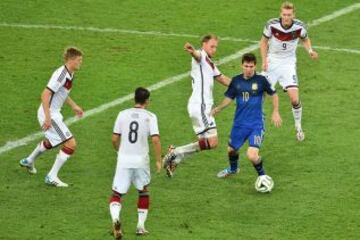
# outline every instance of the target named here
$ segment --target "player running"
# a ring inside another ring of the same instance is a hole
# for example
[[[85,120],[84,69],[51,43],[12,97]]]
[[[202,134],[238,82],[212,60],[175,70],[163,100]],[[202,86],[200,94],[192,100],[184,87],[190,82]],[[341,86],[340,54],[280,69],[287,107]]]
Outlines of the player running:
[[[271,85],[275,87],[277,81],[288,94],[292,106],[292,110],[295,124],[296,136],[298,141],[303,141],[305,137],[301,124],[302,112],[302,106],[299,98],[298,81],[296,70],[296,50],[299,39],[301,39],[305,48],[308,52],[310,57],[313,59],[318,59],[318,54],[312,49],[311,42],[304,23],[299,20],[295,19],[295,8],[293,4],[289,2],[284,2],[281,7],[281,17],[272,19],[268,21],[264,28],[262,37],[260,43],[260,48],[262,60],[262,69],[270,80]]]
[[[135,186],[139,193],[138,204],[138,222],[136,232],[137,235],[144,235],[149,232],[145,229],[145,222],[147,217],[149,206],[149,191],[148,186],[150,183],[150,174],[148,137],[151,137],[155,153],[157,170],[159,174],[161,167],[161,146],[157,120],[156,115],[146,110],[149,103],[150,92],[146,89],[140,87],[135,90],[135,104],[134,108],[127,109],[119,113],[115,123],[112,138],[113,146],[118,153],[116,171],[113,181],[112,189],[113,193],[110,200],[110,212],[113,224],[113,231],[115,239],[121,239],[123,235],[121,228],[120,213],[122,206],[121,201],[123,197],[128,191],[131,184]]]
[[[168,153],[163,160],[164,167],[169,177],[172,177],[176,167],[183,159],[198,151],[213,149],[217,146],[218,140],[215,119],[210,114],[213,104],[213,96],[214,78],[223,85],[228,86],[230,82],[229,78],[222,74],[212,60],[212,58],[216,52],[218,44],[218,37],[212,34],[207,34],[202,39],[202,49],[197,50],[189,43],[185,43],[184,50],[187,51],[192,57],[192,66],[191,70],[192,86],[192,94],[188,102],[188,112],[192,122],[194,132],[198,137],[198,141],[178,147],[170,146]]]
[[[58,177],[58,172],[64,164],[73,154],[76,148],[76,141],[69,129],[63,121],[63,117],[61,111],[63,104],[67,103],[72,109],[78,117],[82,117],[83,111],[72,99],[69,95],[74,81],[74,72],[79,70],[82,60],[82,53],[79,49],[72,47],[65,49],[64,56],[65,64],[57,69],[52,75],[46,87],[43,91],[41,97],[41,103],[37,114],[40,125],[45,135],[45,139],[41,141],[29,156],[20,161],[20,165],[27,168],[28,172],[35,175],[37,171],[34,164],[36,159],[44,152],[62,144],[62,146],[50,171],[45,178],[45,183],[51,185],[58,187],[68,187],[68,184],[61,181]]]
[[[242,61],[242,67],[243,73],[233,78],[230,85],[225,93],[225,97],[221,104],[216,107],[211,111],[213,115],[220,112],[223,109],[231,104],[234,99],[236,99],[236,108],[233,125],[230,136],[230,140],[228,144],[228,156],[230,166],[217,174],[220,179],[239,172],[238,162],[239,158],[239,150],[246,141],[250,142],[247,151],[247,158],[251,161],[259,176],[265,176],[265,172],[261,158],[259,155],[259,150],[263,141],[265,131],[264,124],[263,104],[265,92],[271,96],[273,105],[272,122],[276,127],[280,127],[282,122],[278,109],[278,97],[275,90],[271,86],[267,79],[262,75],[256,74],[255,70],[256,66],[256,59],[255,55],[251,53],[243,54]]]

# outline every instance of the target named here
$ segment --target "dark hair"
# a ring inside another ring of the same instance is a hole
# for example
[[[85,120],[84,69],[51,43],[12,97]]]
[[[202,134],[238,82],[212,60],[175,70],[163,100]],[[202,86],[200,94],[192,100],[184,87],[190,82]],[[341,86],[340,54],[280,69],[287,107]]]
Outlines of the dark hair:
[[[141,87],[138,87],[135,91],[135,95],[134,100],[135,98],[135,103],[139,104],[143,104],[148,100],[150,96],[150,92],[145,88]]]
[[[243,55],[242,58],[242,64],[245,62],[253,62],[256,66],[256,56],[252,53],[247,53]]]
[[[207,34],[203,36],[201,40],[201,43],[203,43],[207,42],[212,39],[218,40],[218,37],[214,34]]]

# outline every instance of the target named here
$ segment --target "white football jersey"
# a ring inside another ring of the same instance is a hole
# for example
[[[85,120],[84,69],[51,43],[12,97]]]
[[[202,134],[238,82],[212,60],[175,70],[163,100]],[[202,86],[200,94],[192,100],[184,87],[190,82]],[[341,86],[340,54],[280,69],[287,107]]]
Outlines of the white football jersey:
[[[55,70],[55,71],[52,75],[47,85],[47,87],[53,94],[50,100],[50,113],[53,114],[59,114],[63,105],[69,94],[72,88],[73,76],[68,70],[65,65],[64,65]],[[42,103],[39,108],[39,112],[43,114],[43,110]]]
[[[220,76],[222,74],[205,51],[201,49],[200,52],[201,58],[199,62],[192,58],[192,67],[191,71],[192,85],[192,90],[193,88],[192,94],[189,100],[189,103],[202,104],[208,104],[213,105],[213,93],[214,77]]]
[[[118,154],[118,160],[121,168],[149,168],[149,149],[148,140],[149,136],[159,135],[157,119],[156,115],[145,109],[139,108],[131,108],[122,111],[119,113],[115,123],[113,133],[121,135],[121,139]]]
[[[292,24],[289,28],[284,28],[281,23],[281,18],[275,18],[268,21],[264,28],[263,35],[269,39],[268,57],[272,59],[279,60],[296,62],[296,50],[299,38],[303,39],[307,38],[307,32],[304,22],[303,24],[300,20],[294,19]]]

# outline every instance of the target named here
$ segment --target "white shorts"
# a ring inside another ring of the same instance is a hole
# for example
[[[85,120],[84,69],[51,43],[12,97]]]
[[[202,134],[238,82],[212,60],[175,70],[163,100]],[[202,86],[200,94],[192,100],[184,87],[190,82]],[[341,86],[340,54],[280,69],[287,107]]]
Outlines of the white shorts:
[[[297,88],[298,86],[298,80],[296,72],[296,63],[291,63],[277,62],[270,59],[268,63],[268,71],[264,75],[268,77],[269,81],[274,88],[275,86],[278,81],[281,86],[284,90],[285,90],[289,88]]]
[[[63,121],[63,118],[61,114],[52,114],[51,117],[51,126],[48,130],[44,131],[45,137],[45,138],[49,140],[53,148],[65,142],[73,137],[72,133],[70,131],[66,125]],[[40,126],[42,126],[45,120],[45,118],[41,111],[39,111],[38,114],[38,119]]]
[[[134,185],[136,189],[141,191],[144,190],[144,187],[150,184],[151,177],[150,174],[150,169],[148,168],[120,168],[118,163],[115,175],[113,181],[113,185],[112,187],[113,191],[117,192],[121,194],[125,194],[127,193],[130,186],[132,184]]]
[[[208,104],[208,105],[197,104],[193,103],[189,103],[188,106],[188,111],[190,118],[191,118],[194,131],[199,137],[207,137],[205,138],[216,136],[217,134],[216,129],[216,125],[214,117],[210,115],[212,109],[212,105]]]

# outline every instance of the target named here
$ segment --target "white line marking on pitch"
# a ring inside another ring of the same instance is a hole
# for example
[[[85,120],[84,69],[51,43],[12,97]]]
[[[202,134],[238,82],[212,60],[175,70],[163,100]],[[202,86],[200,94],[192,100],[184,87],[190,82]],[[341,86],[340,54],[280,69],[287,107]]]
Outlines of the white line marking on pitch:
[[[70,125],[81,120],[102,112],[112,107],[116,106],[125,102],[132,99],[133,95],[129,94],[110,102],[85,112],[83,118],[79,119],[74,117],[70,118],[65,121],[68,125]],[[14,141],[9,141],[4,145],[0,149],[0,155],[13,149],[27,144],[32,141],[37,139],[44,135],[42,132],[36,132],[25,137]],[[336,11],[328,15],[315,20],[310,23],[308,27],[316,26],[320,24],[334,19],[338,17],[360,8],[360,3],[357,3]],[[190,72],[186,72],[181,74],[168,78],[150,86],[147,88],[151,91],[153,91],[177,82],[189,76]],[[238,58],[242,55],[247,52],[253,51],[258,49],[259,45],[256,43],[233,54],[220,59],[218,63],[219,65],[227,63]]]

